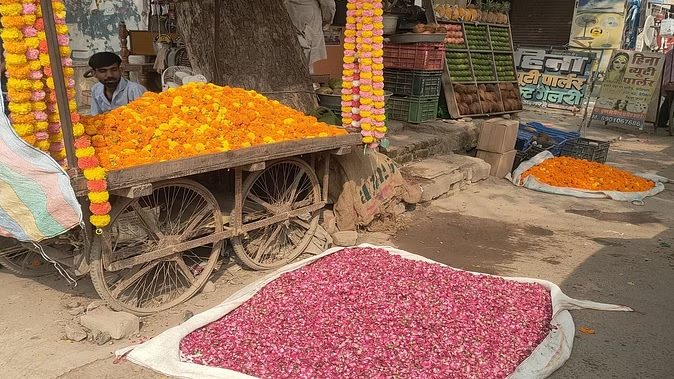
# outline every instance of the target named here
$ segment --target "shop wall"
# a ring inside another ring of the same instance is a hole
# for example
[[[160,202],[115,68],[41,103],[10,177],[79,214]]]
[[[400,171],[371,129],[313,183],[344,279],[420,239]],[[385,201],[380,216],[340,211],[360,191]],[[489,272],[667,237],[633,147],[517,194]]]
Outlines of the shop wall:
[[[125,21],[129,30],[147,30],[148,6],[146,0],[65,0],[67,12],[66,22],[70,30],[72,54],[73,60],[85,61],[94,53],[103,51],[120,52],[120,47],[118,33],[120,21]]]

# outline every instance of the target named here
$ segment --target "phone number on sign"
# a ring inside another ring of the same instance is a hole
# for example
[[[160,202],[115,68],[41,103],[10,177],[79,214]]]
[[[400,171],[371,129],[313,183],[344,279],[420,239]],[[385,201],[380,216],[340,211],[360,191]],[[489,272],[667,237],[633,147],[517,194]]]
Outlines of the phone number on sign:
[[[619,117],[607,116],[595,114],[591,119],[595,120],[614,123],[626,125],[636,126],[640,126],[644,123],[643,122],[639,120],[635,120],[620,118]]]

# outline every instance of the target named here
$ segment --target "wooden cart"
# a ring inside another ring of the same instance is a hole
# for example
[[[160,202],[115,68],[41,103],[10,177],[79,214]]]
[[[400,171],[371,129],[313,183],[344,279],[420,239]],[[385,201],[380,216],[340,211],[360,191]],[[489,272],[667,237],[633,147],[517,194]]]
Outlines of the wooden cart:
[[[21,275],[36,276],[51,272],[53,262],[72,276],[90,275],[96,291],[115,309],[146,315],[167,309],[190,298],[206,283],[217,264],[226,240],[230,243],[235,255],[245,265],[256,270],[276,268],[294,259],[304,251],[314,235],[318,224],[318,212],[327,202],[330,155],[346,154],[362,140],[358,133],[341,136],[290,141],[168,161],[111,171],[107,175],[108,190],[111,195],[111,224],[101,230],[89,224],[58,238],[42,242],[40,246],[0,237],[0,264]],[[89,217],[86,180],[78,170],[73,145],[74,141],[51,1],[40,0],[54,78],[55,90],[64,137],[71,183],[80,201],[86,223]],[[319,168],[322,174],[320,182],[317,174]]]
[[[97,235],[91,225],[42,244],[45,254],[77,275],[90,274],[96,292],[114,308],[143,316],[167,309],[188,299],[200,290],[209,278],[222,252],[224,242],[228,241],[240,263],[252,269],[260,270],[276,268],[294,259],[304,251],[313,237],[318,225],[318,211],[326,205],[330,156],[346,154],[361,141],[358,134],[278,143],[110,171],[107,178],[112,200],[111,223]],[[51,266],[34,246],[4,239],[0,248],[0,264],[22,275],[40,275],[51,272]],[[80,175],[71,181],[84,209],[88,209],[86,180]]]

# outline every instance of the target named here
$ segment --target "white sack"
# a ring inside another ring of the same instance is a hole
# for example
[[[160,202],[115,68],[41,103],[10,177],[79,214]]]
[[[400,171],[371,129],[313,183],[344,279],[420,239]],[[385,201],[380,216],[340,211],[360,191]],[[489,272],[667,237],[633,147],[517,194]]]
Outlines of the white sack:
[[[505,177],[517,186],[522,186],[526,188],[542,192],[576,197],[581,198],[610,198],[614,200],[633,202],[638,202],[649,196],[653,196],[663,191],[665,188],[663,183],[668,181],[668,179],[660,176],[644,173],[633,174],[655,182],[656,186],[647,191],[641,192],[600,191],[596,191],[573,188],[559,187],[553,186],[539,182],[533,175],[527,176],[523,181],[521,178],[522,174],[532,167],[555,157],[548,151],[543,151],[527,161],[522,162],[513,173]]]
[[[193,317],[184,323],[168,330],[141,345],[134,346],[116,351],[117,357],[128,353],[126,358],[130,361],[170,376],[189,379],[228,379],[251,378],[253,377],[227,369],[211,367],[181,361],[179,345],[181,340],[193,331],[218,320],[245,302],[266,285],[285,273],[293,271],[335,252],[344,249],[338,246],[312,258],[287,265],[238,291],[218,306]],[[519,365],[514,373],[509,376],[510,379],[534,379],[545,378],[565,363],[571,352],[575,331],[575,326],[569,311],[575,309],[589,309],[613,311],[633,311],[628,307],[573,299],[565,295],[557,285],[548,281],[526,278],[507,278],[503,279],[527,283],[539,283],[551,293],[553,313],[551,324],[556,326],[530,356]],[[405,251],[389,247],[380,247],[364,244],[358,247],[381,248],[407,259],[432,263],[440,263]],[[488,275],[479,273],[473,273],[477,275]]]

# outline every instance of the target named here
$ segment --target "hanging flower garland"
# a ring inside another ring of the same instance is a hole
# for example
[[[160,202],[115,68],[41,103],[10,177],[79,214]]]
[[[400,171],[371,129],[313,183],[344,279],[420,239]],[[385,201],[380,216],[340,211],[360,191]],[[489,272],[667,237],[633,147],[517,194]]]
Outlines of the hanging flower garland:
[[[40,71],[41,67],[37,55],[38,40],[31,32],[31,27],[35,22],[36,18],[33,0],[19,1],[11,1],[5,0],[0,3],[1,22],[4,29],[0,35],[6,52],[5,56],[10,115],[12,125],[19,136],[31,145],[36,146],[38,142],[35,135],[38,126],[44,127],[44,124],[40,123],[44,115],[40,111],[40,104],[43,100],[38,97],[43,85],[36,73]]]
[[[78,167],[83,170],[83,174],[87,180],[88,196],[90,203],[90,210],[92,214],[90,217],[90,223],[97,228],[97,233],[101,233],[100,228],[107,226],[110,222],[109,212],[111,211],[111,205],[109,202],[109,194],[107,190],[106,172],[101,166],[96,154],[95,149],[92,145],[92,137],[85,133],[85,127],[78,122],[73,125],[73,134],[75,138],[75,153],[78,160]]]
[[[373,149],[384,143],[385,134],[387,130],[385,124],[385,109],[383,67],[383,9],[381,0],[349,0],[347,7],[347,15],[345,35],[343,66],[342,112],[343,127],[351,129],[360,129],[363,136],[363,142]]]
[[[40,60],[44,64],[45,84],[47,88],[46,106],[48,115],[49,151],[53,158],[63,166],[66,164],[66,157],[65,146],[63,142],[63,136],[56,98],[53,75],[51,69],[46,38],[44,31],[44,25],[41,18],[38,21]],[[70,57],[71,52],[69,46],[69,32],[65,22],[66,13],[65,6],[61,0],[52,0],[52,5],[54,13],[54,20],[56,25],[57,37],[63,70],[64,76],[66,81],[67,93],[69,101],[69,110],[71,114],[71,119],[74,127],[79,121],[79,116],[76,112],[77,107],[74,100],[75,92],[74,70],[72,67],[72,61]]]

